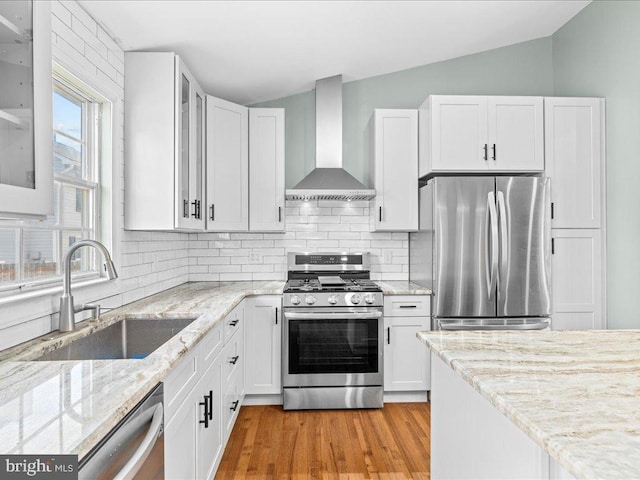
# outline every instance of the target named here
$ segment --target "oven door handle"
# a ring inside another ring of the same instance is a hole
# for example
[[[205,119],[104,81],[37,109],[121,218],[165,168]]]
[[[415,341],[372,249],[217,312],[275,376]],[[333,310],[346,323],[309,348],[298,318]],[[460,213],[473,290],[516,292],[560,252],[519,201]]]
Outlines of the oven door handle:
[[[370,311],[368,312],[363,312],[359,313],[355,312],[348,312],[344,313],[332,312],[307,313],[289,312],[284,313],[285,318],[293,320],[307,320],[330,319],[343,319],[347,320],[364,319],[378,319],[382,317],[382,311]]]

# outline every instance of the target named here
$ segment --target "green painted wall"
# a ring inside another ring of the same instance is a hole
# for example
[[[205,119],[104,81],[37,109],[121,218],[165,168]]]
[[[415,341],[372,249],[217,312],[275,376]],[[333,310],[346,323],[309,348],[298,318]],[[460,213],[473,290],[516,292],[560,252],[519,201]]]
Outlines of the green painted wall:
[[[552,36],[553,52],[554,94],[560,96],[596,96],[606,98],[607,210],[607,284],[609,328],[640,328],[640,310],[633,299],[640,290],[640,216],[638,212],[640,202],[640,2],[620,1],[595,1]]]
[[[553,94],[552,39],[548,37],[502,48],[366,79],[345,83],[343,89],[343,161],[345,169],[364,183],[368,183],[368,144],[367,125],[374,108],[416,108],[431,94],[534,95],[549,95]],[[253,105],[261,107],[284,107],[286,111],[286,185],[289,189],[313,169],[315,157],[315,102],[314,91]]]

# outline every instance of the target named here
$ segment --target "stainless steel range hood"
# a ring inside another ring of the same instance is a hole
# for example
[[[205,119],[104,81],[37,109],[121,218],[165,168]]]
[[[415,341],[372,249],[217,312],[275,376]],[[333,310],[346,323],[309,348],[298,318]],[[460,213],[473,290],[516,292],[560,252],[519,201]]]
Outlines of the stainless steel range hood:
[[[367,200],[375,197],[375,190],[366,187],[342,168],[342,76],[338,75],[317,81],[315,90],[316,102],[316,168],[291,189],[286,189],[286,199],[293,200]]]

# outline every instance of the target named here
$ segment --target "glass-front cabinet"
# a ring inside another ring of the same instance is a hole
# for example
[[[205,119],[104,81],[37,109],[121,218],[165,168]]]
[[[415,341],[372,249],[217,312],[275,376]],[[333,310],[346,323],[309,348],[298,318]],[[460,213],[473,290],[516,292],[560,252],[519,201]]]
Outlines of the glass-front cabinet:
[[[196,229],[204,229],[204,217],[202,211],[203,174],[204,130],[204,93],[180,57],[176,56],[176,86],[177,114],[176,171],[176,188],[177,214],[176,223],[179,228]]]
[[[204,230],[203,198],[204,182],[203,164],[205,147],[204,122],[204,93],[180,57],[172,52],[125,52],[125,174],[125,228],[132,230]]]
[[[26,0],[0,1],[0,216],[42,216],[53,213],[52,105],[51,18],[50,2]]]

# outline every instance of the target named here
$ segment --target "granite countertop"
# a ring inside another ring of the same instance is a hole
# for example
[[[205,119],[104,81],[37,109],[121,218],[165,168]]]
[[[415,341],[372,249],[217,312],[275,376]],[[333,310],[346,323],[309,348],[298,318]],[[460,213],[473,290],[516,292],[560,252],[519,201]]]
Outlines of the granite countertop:
[[[433,291],[415,283],[407,281],[375,281],[376,284],[382,288],[384,295],[432,295]]]
[[[640,330],[592,331],[489,332],[473,331],[457,332],[419,332],[418,338],[484,397],[555,459],[575,477],[588,479],[611,478],[623,479],[640,478]]]
[[[259,282],[202,282],[185,284],[132,303],[103,315],[100,319],[80,323],[76,331],[65,334],[54,332],[0,353],[0,454],[78,454],[80,459],[123,418],[175,365],[193,347],[247,295],[281,294],[285,282],[277,281]],[[61,345],[66,344],[93,331],[126,318],[127,315],[146,316],[151,320],[171,316],[197,319],[169,341],[146,358],[137,360],[113,360],[34,362],[28,361]]]

